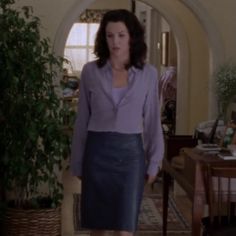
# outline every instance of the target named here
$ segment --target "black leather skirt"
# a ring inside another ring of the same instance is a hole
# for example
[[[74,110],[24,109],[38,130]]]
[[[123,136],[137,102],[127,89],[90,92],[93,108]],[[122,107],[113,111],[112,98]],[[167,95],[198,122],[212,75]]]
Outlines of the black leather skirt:
[[[142,138],[141,134],[124,134],[112,132],[95,132],[89,131],[83,165],[82,186],[81,215],[81,224],[83,228],[102,230],[118,230],[134,232],[137,227],[138,217],[141,201],[144,186],[145,170],[145,162]]]

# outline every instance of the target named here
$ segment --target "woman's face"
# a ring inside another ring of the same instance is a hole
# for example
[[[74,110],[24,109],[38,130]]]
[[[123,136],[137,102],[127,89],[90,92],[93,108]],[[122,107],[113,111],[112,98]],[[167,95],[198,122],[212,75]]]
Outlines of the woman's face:
[[[123,22],[109,22],[106,27],[106,39],[110,54],[110,56],[121,57],[125,57],[129,56],[129,51],[130,47],[129,44],[130,40],[130,36],[128,30],[126,26]]]

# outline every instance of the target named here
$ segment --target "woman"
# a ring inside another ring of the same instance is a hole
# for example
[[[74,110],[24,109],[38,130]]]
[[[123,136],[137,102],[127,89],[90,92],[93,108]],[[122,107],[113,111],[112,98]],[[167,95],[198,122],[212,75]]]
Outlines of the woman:
[[[123,9],[106,12],[102,20],[95,41],[95,54],[98,59],[85,65],[81,73],[80,94],[78,109],[78,114],[75,125],[72,147],[71,168],[73,175],[78,176],[82,181],[82,197],[81,210],[82,226],[92,230],[91,235],[96,236],[104,235],[106,230],[114,230],[114,235],[125,236],[132,236],[136,229],[146,173],[148,183],[153,183],[157,174],[159,164],[163,157],[163,138],[160,120],[158,97],[158,88],[157,71],[153,66],[145,64],[146,48],[143,29],[135,15],[128,11]]]

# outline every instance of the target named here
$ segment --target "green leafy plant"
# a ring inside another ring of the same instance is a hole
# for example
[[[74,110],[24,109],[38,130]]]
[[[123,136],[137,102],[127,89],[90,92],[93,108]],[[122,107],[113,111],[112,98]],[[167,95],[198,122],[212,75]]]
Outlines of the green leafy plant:
[[[61,170],[63,161],[67,156],[69,149],[69,137],[63,131],[63,119],[66,115],[66,111],[58,94],[60,90],[59,76],[62,70],[63,58],[55,56],[51,49],[49,38],[41,38],[40,31],[41,24],[39,18],[33,15],[32,7],[25,6],[19,9],[14,6],[16,0],[0,0],[0,26],[1,30],[0,45],[0,92],[1,96],[0,103],[0,146],[1,150],[0,165],[0,185],[4,187],[1,194],[3,199],[7,191],[13,193],[14,206],[22,207],[26,205],[38,207],[44,196],[50,207],[56,207],[60,204],[63,197],[62,192],[63,185],[59,180],[57,174]]]
[[[227,110],[230,103],[234,100],[236,93],[236,65],[232,63],[228,63],[221,65],[218,69],[215,74],[216,88],[216,93],[218,97],[219,111],[221,116],[226,117]]]

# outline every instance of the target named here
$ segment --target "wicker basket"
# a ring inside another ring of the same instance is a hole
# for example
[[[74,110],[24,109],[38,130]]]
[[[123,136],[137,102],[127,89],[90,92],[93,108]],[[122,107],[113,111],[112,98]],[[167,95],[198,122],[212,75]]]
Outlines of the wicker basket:
[[[18,209],[9,208],[6,213],[5,224],[5,230],[7,236],[61,236],[61,208],[51,209],[34,209],[30,210]]]

